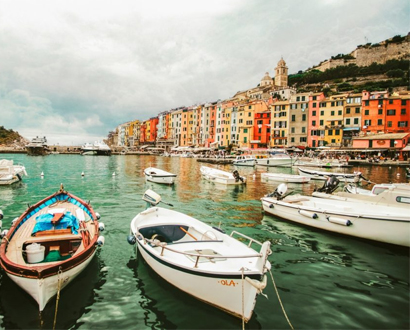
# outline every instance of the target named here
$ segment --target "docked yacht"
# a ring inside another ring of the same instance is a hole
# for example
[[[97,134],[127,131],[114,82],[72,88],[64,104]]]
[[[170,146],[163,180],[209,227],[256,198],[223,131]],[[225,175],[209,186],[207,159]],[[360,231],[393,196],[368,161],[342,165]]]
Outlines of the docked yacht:
[[[290,155],[285,152],[274,150],[276,151],[271,151],[266,155],[256,155],[257,163],[258,166],[277,167],[291,167],[297,159],[291,157]]]
[[[34,137],[31,142],[25,146],[27,153],[27,155],[47,155],[49,152],[49,150],[46,137],[38,137],[38,135],[35,139]]]
[[[111,150],[109,146],[105,143],[100,141],[97,141],[92,144],[93,143],[85,143],[81,148],[81,154],[84,155],[99,155],[110,156],[111,154]]]

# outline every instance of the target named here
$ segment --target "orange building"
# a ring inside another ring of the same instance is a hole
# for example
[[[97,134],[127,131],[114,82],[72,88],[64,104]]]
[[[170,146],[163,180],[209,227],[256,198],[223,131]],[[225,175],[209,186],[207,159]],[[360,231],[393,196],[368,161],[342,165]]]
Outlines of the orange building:
[[[324,131],[324,127],[320,125],[320,111],[319,107],[320,103],[325,97],[324,93],[315,93],[309,96],[309,102],[308,127],[308,131],[307,142],[308,146],[314,148],[319,146],[319,140],[321,135],[321,131],[325,132]]]

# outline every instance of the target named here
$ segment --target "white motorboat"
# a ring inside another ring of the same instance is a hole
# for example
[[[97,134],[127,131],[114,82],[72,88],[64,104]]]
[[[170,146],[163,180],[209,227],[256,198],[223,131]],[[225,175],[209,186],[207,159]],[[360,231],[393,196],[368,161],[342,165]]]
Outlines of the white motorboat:
[[[310,177],[305,176],[288,174],[282,173],[272,173],[266,172],[268,173],[261,173],[261,179],[267,181],[283,182],[294,183],[306,183],[310,181]]]
[[[101,141],[96,141],[92,144],[93,143],[85,143],[81,148],[81,154],[84,155],[99,155],[110,156],[111,154],[111,148],[105,143]]]
[[[257,295],[265,288],[267,279],[266,272],[270,270],[271,266],[267,258],[270,253],[270,241],[262,243],[235,231],[228,235],[219,228],[209,226],[203,222],[185,214],[156,206],[161,201],[161,197],[151,190],[147,190],[143,198],[151,207],[140,213],[131,221],[128,241],[131,245],[136,243],[136,248],[150,267],[165,280],[179,289],[202,301],[240,318],[246,322],[251,318],[256,302]],[[252,245],[259,246],[258,250],[253,249]]]
[[[246,184],[246,178],[239,175],[239,173],[236,169],[232,173],[214,168],[205,166],[201,166],[200,171],[203,178],[210,181],[217,183],[229,185],[235,185]]]
[[[14,164],[13,160],[9,160],[4,159],[0,160],[0,185],[8,185],[21,181],[24,175],[27,176],[27,174],[26,170],[24,166],[19,164]]]
[[[344,187],[344,191],[338,191],[331,194],[317,191],[312,193],[313,197],[323,198],[341,201],[347,201],[361,203],[380,205],[384,205],[387,207],[398,207],[410,209],[410,184],[404,183],[393,183],[391,184],[377,184],[373,186],[372,190],[363,189],[352,184],[349,184]]]
[[[250,155],[240,155],[236,157],[237,158],[233,161],[233,165],[238,166],[255,166],[257,162],[256,158],[254,156]]]
[[[281,151],[271,151],[266,155],[255,155],[255,156],[257,160],[257,165],[259,166],[276,167],[291,167],[294,163],[296,160],[296,158],[292,158],[290,155],[285,152]]]
[[[321,159],[315,158],[313,159],[297,159],[294,164],[294,166],[306,166],[310,167],[331,168],[339,168],[350,167],[352,166],[347,164],[349,163],[346,161],[334,159],[329,160],[327,159]]]
[[[361,201],[360,203],[347,200],[337,200],[312,197],[313,196],[293,195],[286,196],[287,188],[285,184],[280,184],[274,193],[261,198],[263,209],[268,214],[291,221],[340,234],[348,235],[380,242],[410,247],[410,216],[408,212],[403,212],[403,207],[387,206],[384,204],[378,204]],[[401,202],[409,207],[410,203],[408,198],[404,198]]]
[[[151,167],[144,169],[144,171],[145,177],[147,181],[156,182],[154,183],[170,184],[168,185],[174,184],[174,183],[176,179],[177,175],[157,168]]]
[[[0,249],[0,264],[8,276],[19,286],[37,301],[40,312],[44,309],[48,301],[65,287],[78,275],[82,272],[92,259],[96,252],[97,246],[104,244],[104,238],[98,234],[104,228],[103,224],[98,222],[99,216],[87,202],[63,190],[65,189],[61,186],[60,190],[25,210],[22,215],[13,221],[10,229],[2,232],[2,239]]]
[[[349,173],[328,172],[324,171],[319,171],[311,169],[306,168],[302,168],[298,168],[299,175],[306,176],[310,177],[311,179],[318,180],[327,181],[328,177],[332,176],[336,177],[339,181],[344,182],[352,182],[356,183],[361,181],[363,179],[367,181],[362,175],[361,172]]]

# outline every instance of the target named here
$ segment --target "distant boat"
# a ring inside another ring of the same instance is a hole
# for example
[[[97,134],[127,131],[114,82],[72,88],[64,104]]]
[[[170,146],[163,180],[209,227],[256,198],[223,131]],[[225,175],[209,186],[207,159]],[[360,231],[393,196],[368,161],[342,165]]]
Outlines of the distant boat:
[[[306,168],[298,168],[299,174],[301,175],[310,177],[312,179],[317,180],[321,180],[325,181],[327,180],[329,176],[333,176],[337,178],[339,181],[344,182],[360,182],[362,178],[363,179],[364,179],[361,173],[362,172],[350,173],[344,173],[332,172],[318,171]]]
[[[296,160],[296,158],[292,158],[288,153],[281,151],[274,150],[276,151],[269,151],[268,154],[264,155],[256,155],[257,163],[258,166],[277,167],[291,167],[294,163]]]
[[[239,173],[236,169],[232,173],[214,168],[205,166],[201,166],[200,171],[203,178],[209,181],[216,183],[224,184],[229,185],[237,185],[246,184],[246,178],[239,175]]]
[[[238,166],[255,166],[257,162],[255,156],[251,155],[240,155],[236,157],[237,158],[233,161],[233,165]]]
[[[82,272],[90,262],[95,254],[98,246],[104,244],[104,238],[98,234],[103,230],[103,224],[98,222],[99,216],[88,203],[64,190],[62,185],[60,190],[25,210],[20,216],[13,221],[10,229],[6,232],[0,248],[0,263],[6,274],[19,286],[37,301],[40,312],[44,309],[48,301],[71,282],[74,278]]]
[[[0,185],[8,185],[21,181],[24,175],[28,176],[24,166],[22,165],[15,165],[13,161],[14,160],[9,160],[3,159],[1,160],[0,161]]]
[[[27,153],[27,155],[31,155],[35,156],[40,155],[47,155],[49,152],[49,150],[46,137],[38,137],[38,135],[35,139],[34,137],[31,142],[25,146]]]
[[[170,185],[174,183],[177,176],[177,175],[157,168],[149,167],[144,170],[145,177],[147,181],[150,181],[155,183],[159,183],[168,184]]]
[[[297,183],[306,183],[310,181],[310,177],[305,176],[288,174],[282,173],[261,173],[261,179],[263,180],[280,182]]]
[[[85,143],[81,148],[81,154],[84,155],[99,155],[110,156],[111,154],[111,150],[109,146],[103,142],[99,141],[97,141],[92,144],[93,143]]]

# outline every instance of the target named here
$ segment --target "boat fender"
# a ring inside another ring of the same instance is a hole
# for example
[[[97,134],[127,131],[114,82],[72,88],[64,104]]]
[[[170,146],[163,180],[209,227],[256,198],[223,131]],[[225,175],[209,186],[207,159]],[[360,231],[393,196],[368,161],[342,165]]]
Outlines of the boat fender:
[[[300,214],[309,218],[316,219],[318,218],[318,215],[316,213],[308,211],[303,210],[299,210],[299,214]]]
[[[274,208],[274,204],[270,204],[269,207],[270,208]]]
[[[100,220],[101,217],[99,213],[97,212],[95,213],[97,220]]]
[[[8,231],[7,229],[6,229],[2,231],[0,235],[1,238],[3,238],[7,235]]]
[[[11,223],[11,226],[14,226],[18,219],[17,217],[13,219]]]
[[[105,230],[105,226],[104,223],[100,222],[99,225],[99,231],[101,232]]]
[[[349,226],[353,224],[350,220],[346,219],[345,219],[334,217],[329,216],[327,219],[328,221],[337,224],[347,226]]]
[[[99,246],[103,246],[105,242],[105,240],[104,236],[99,236],[97,240],[97,245]]]
[[[136,241],[136,237],[135,236],[130,234],[130,235],[127,236],[127,242],[131,245],[135,245]]]
[[[267,277],[265,274],[262,281],[260,281],[246,277],[245,278],[246,281],[258,290],[258,293],[261,293],[265,288],[267,284]]]
[[[4,217],[3,212],[4,211],[0,210],[0,219],[1,221]]]

